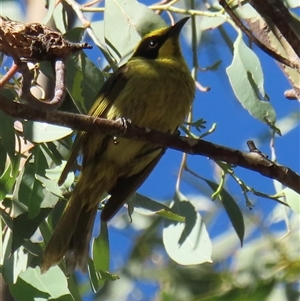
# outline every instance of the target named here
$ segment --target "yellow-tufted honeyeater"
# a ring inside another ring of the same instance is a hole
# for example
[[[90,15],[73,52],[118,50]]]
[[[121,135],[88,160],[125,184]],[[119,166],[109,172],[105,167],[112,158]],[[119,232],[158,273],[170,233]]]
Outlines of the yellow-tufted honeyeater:
[[[66,256],[66,260],[74,266],[85,270],[88,257],[89,243],[95,217],[101,197],[107,192],[111,195],[101,213],[101,220],[105,222],[112,218],[120,208],[144,181],[160,159],[164,150],[148,142],[117,138],[117,144],[111,136],[94,132],[87,133],[81,132],[77,137],[73,152],[70,157],[68,167],[75,161],[79,148],[81,148],[83,157],[81,174],[61,219],[45,251],[42,266],[43,272],[58,263]],[[183,121],[188,113],[194,97],[195,89],[195,84],[180,49],[179,36],[181,29],[189,18],[184,18],[172,26],[154,31],[143,37],[129,61],[112,74],[104,84],[89,114],[109,119],[125,118],[130,119],[133,124],[140,126],[173,133]]]

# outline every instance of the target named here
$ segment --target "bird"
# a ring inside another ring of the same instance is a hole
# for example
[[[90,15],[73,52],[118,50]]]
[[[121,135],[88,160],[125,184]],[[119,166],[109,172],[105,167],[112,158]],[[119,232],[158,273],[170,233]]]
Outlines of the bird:
[[[60,185],[63,182],[70,168],[77,158],[80,149],[82,156],[81,173],[60,220],[52,236],[45,249],[41,265],[42,272],[46,272],[50,267],[59,263],[64,257],[68,270],[80,269],[86,271],[93,225],[100,202],[107,192],[110,196],[101,211],[101,222],[108,222],[147,178],[166,150],[149,142],[133,140],[121,137],[114,137],[97,132],[79,132],[75,140],[72,152],[59,181]],[[125,118],[135,125],[157,130],[163,132],[175,133],[190,111],[195,92],[195,82],[183,56],[180,45],[180,32],[189,17],[180,20],[172,26],[154,30],[142,37],[131,57],[126,63],[118,68],[104,83],[88,115],[114,120],[120,118]]]

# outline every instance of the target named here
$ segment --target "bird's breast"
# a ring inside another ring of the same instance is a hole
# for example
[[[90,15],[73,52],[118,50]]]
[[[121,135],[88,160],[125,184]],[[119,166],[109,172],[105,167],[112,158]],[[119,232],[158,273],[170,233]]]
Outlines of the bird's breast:
[[[133,67],[128,69],[128,81],[125,87],[114,102],[112,107],[108,114],[108,118],[122,117],[131,119],[132,123],[140,126],[147,127],[162,131],[174,131],[182,122],[188,113],[194,96],[195,84],[186,66],[182,66],[173,62],[161,62],[143,61],[139,63],[135,63]]]

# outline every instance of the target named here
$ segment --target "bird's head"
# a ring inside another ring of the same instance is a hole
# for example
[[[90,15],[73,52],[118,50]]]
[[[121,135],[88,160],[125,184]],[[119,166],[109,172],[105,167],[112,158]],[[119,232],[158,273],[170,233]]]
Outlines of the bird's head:
[[[189,18],[187,17],[182,19],[176,23],[172,26],[156,30],[151,32],[143,37],[136,49],[132,57],[132,58],[139,57],[150,59],[178,58],[182,58],[179,41],[179,35],[182,28]]]

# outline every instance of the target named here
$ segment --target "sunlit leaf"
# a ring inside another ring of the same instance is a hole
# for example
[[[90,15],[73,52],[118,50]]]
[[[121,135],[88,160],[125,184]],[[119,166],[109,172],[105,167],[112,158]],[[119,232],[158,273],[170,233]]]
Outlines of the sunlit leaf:
[[[63,161],[62,164],[51,169],[46,169],[45,174],[45,176],[42,176],[36,175],[36,177],[43,185],[49,192],[59,197],[63,197],[63,194],[68,191],[69,187],[73,184],[75,177],[74,172],[69,172],[67,177],[62,186],[58,186],[58,180],[65,166],[66,162],[67,161]]]
[[[133,203],[135,209],[133,210],[136,212],[145,215],[157,215],[161,217],[180,222],[184,222],[185,218],[175,213],[168,207],[149,198],[145,196],[138,193],[135,193],[130,199]]]
[[[24,137],[30,141],[37,143],[48,142],[58,140],[71,134],[73,130],[69,128],[61,126],[54,125],[43,122],[38,122],[28,121],[24,122]]]
[[[4,200],[2,199],[9,193],[11,193],[11,191],[15,182],[15,177],[12,176],[12,165],[10,164],[5,171],[0,177],[0,200]]]
[[[246,3],[242,5],[236,5],[236,7],[234,11],[235,15],[236,13],[238,17],[242,19],[248,19],[257,17],[258,15],[257,11],[248,3]]]
[[[81,113],[86,113],[90,108],[95,100],[96,96],[100,89],[104,81],[104,77],[101,72],[87,56],[82,50],[67,59],[67,70],[66,83],[67,89],[70,95],[77,107]]]
[[[300,214],[300,195],[293,190],[287,187],[282,191],[285,193],[286,200],[291,209],[295,212],[299,214]]]
[[[259,60],[252,50],[247,47],[244,42],[241,34],[239,34],[234,44],[234,55],[232,63],[226,70],[233,90],[237,98],[245,109],[254,117],[267,124],[274,125],[276,120],[276,114],[270,102],[266,100],[263,84],[264,79],[261,65]]]
[[[127,1],[110,0],[105,2],[104,29],[104,33],[107,45],[110,47],[111,52],[117,61],[132,52],[134,48],[143,35],[150,32],[152,30],[166,26],[162,18],[146,6],[136,1],[129,0]]]
[[[293,8],[299,7],[300,5],[299,6],[299,1],[297,0],[284,0],[285,3],[287,3],[288,7]]]
[[[200,215],[189,201],[185,200],[183,196],[177,193],[172,208],[173,211],[177,214],[185,217],[185,223],[182,223],[166,220],[164,224],[163,235],[163,243],[168,254],[173,260],[182,265],[193,265],[211,261],[212,245],[205,226]]]
[[[67,19],[67,15],[63,5],[61,4],[63,3],[57,3],[55,6],[55,8],[52,15],[53,20],[55,23],[56,28],[63,34],[66,32]]]
[[[208,30],[210,30],[216,28],[224,23],[226,20],[225,18],[220,16],[221,17],[213,17],[215,18],[203,16],[200,20],[199,18],[198,26],[199,30],[203,31]]]
[[[6,231],[5,234],[3,241],[3,247],[4,253],[1,260],[2,266],[3,264],[2,271],[2,275],[4,279],[7,284],[15,284],[19,276],[19,274],[26,270],[28,261],[28,254],[24,248],[25,247],[20,247],[19,249],[12,253],[11,250],[12,236],[12,232],[10,231]]]
[[[49,23],[52,17],[52,15],[56,5],[56,1],[54,0],[47,0],[47,13],[43,20],[43,24],[45,24]]]
[[[13,296],[17,300],[27,301],[38,300],[47,300],[68,301],[72,301],[73,299],[70,294],[68,287],[68,283],[66,278],[62,271],[56,266],[51,268],[45,273],[41,274],[39,267],[33,268],[29,268],[21,274],[16,284],[10,288],[11,292]]]

